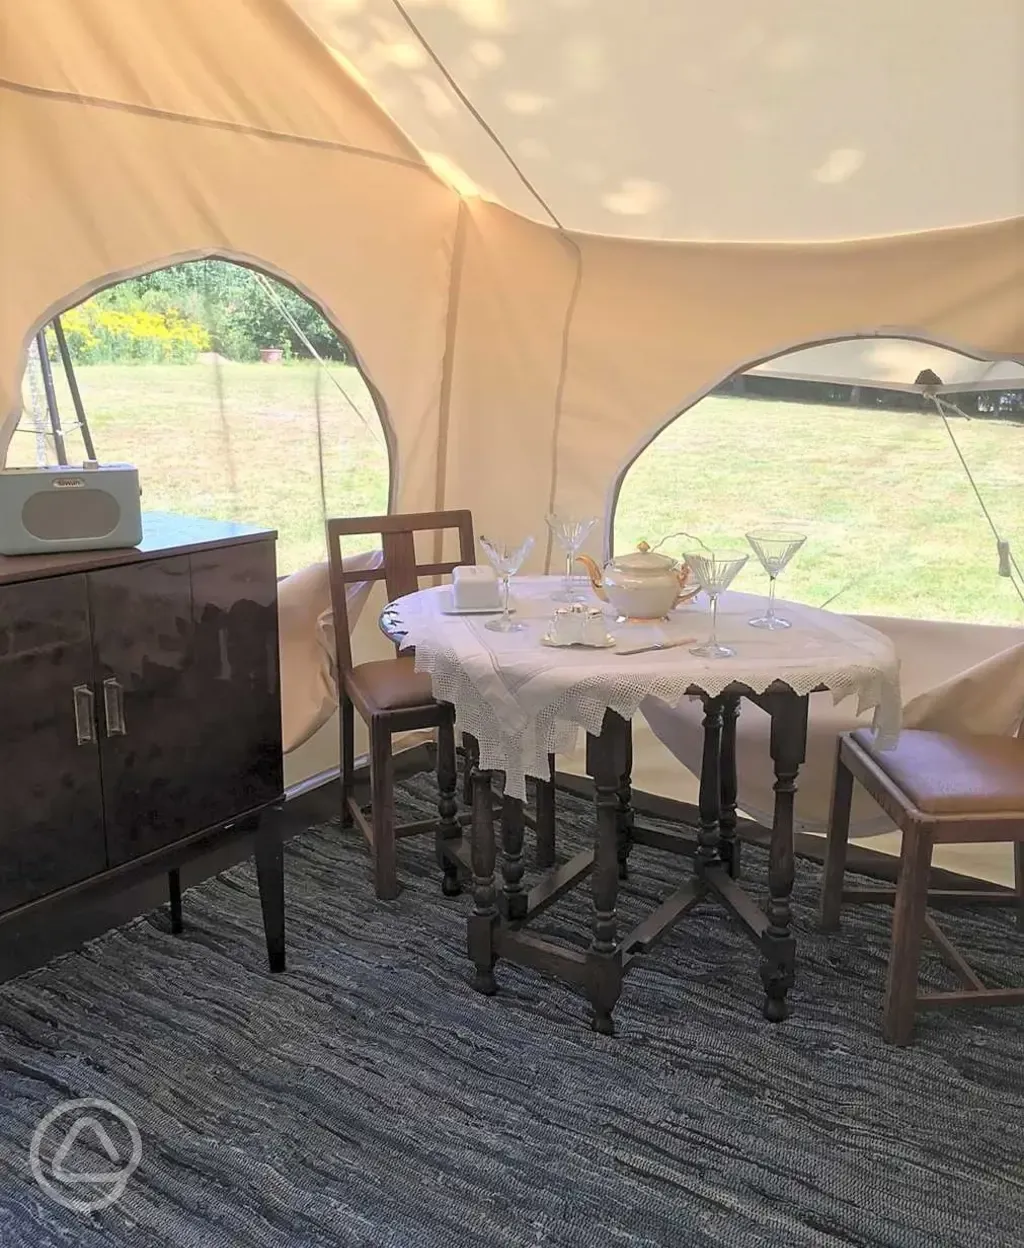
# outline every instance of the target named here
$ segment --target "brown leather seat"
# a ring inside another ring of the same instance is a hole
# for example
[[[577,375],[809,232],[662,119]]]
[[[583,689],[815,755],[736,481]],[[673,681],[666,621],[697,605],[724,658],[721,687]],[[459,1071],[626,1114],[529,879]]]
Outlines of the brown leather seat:
[[[985,735],[956,736],[920,730],[903,730],[893,750],[878,750],[868,729],[839,736],[821,902],[821,925],[828,931],[838,927],[842,902],[894,902],[891,948],[883,1015],[883,1039],[902,1045],[910,1043],[918,1007],[1024,1004],[1024,988],[987,987],[928,912],[929,899],[1017,905],[1019,926],[1024,929],[1024,739]],[[853,787],[856,780],[901,830],[900,862],[895,890],[845,883]],[[937,844],[1012,842],[1015,881],[1014,892],[943,887],[931,888],[933,846]],[[922,939],[927,934],[963,986],[958,991],[919,991],[918,972]]]
[[[345,673],[345,686],[350,697],[364,715],[372,715],[389,711],[435,706],[430,675],[415,672],[415,660],[410,657],[399,657],[360,664]]]
[[[920,811],[936,815],[994,814],[1024,811],[1024,740],[1015,737],[981,736],[952,737],[944,734],[917,730],[903,730],[893,751],[875,749],[870,730],[860,729],[852,734],[854,740],[890,778]]]

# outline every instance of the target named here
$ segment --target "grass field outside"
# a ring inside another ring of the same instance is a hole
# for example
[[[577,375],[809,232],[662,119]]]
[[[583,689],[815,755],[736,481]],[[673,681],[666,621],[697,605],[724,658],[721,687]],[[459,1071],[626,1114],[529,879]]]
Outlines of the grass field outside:
[[[318,388],[326,507],[330,515],[377,514],[388,510],[389,465],[382,427],[372,398],[358,369],[339,364],[328,367],[347,399],[315,364],[203,363],[190,364],[103,364],[77,367],[76,375],[100,460],[129,462],[139,467],[144,509],[251,522],[279,529],[278,568],[284,574],[326,558],[317,424]],[[8,462],[12,466],[36,463],[32,419],[25,413],[12,442]],[[63,422],[73,422],[73,410],[60,368],[54,370]],[[80,440],[71,434],[71,457],[80,454]]]
[[[847,612],[994,623],[1024,623],[1024,608],[1010,580],[998,577],[996,544],[941,420],[934,414],[848,408],[710,395],[671,424],[641,455],[623,481],[615,522],[615,549],[684,529],[711,546],[748,549],[744,534],[754,527],[780,523],[806,532],[809,539],[779,580],[780,596]],[[1024,560],[1024,424],[978,418],[952,422],[955,435],[997,526]],[[734,587],[765,593],[767,577],[752,555]],[[686,543],[678,538],[662,548],[678,557]]]
[[[615,520],[616,551],[684,529],[710,545],[746,548],[745,531],[771,522],[799,526],[809,539],[780,581],[780,595],[844,611],[983,622],[1024,623],[1024,610],[1010,582],[996,576],[996,547],[944,428],[936,415],[708,396],[667,428],[642,454],[625,477]],[[191,365],[91,365],[76,370],[100,459],[129,461],[139,467],[146,508],[267,524],[280,532],[279,567],[286,573],[325,557],[322,526],[324,500],[329,514],[371,514],[388,508],[388,456],[373,400],[356,368],[332,364],[329,371],[347,398],[312,363],[277,365],[203,362]],[[955,423],[955,433],[999,528],[1024,553],[1024,425],[975,418]],[[31,417],[25,415],[7,458],[12,466],[36,462]],[[763,593],[767,579],[752,557],[736,586]],[[318,387],[323,439],[324,497],[322,501],[316,420]],[[70,423],[72,409],[59,368],[56,372],[61,411]],[[679,537],[663,547],[677,557],[688,543]]]

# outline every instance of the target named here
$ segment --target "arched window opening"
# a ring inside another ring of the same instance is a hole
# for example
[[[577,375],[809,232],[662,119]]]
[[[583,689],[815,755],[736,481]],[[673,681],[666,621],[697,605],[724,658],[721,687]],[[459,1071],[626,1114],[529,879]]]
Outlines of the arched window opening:
[[[926,343],[868,338],[803,349],[737,374],[664,426],[631,463],[621,479],[612,525],[615,552],[683,530],[710,545],[746,548],[745,533],[766,523],[800,527],[809,539],[779,581],[779,596],[842,612],[1017,625],[1024,619],[1024,587],[1016,565],[1024,566],[1024,366],[1011,362],[985,363]],[[736,589],[765,592],[766,575],[753,557],[734,585]],[[686,539],[672,539],[662,548],[678,557]],[[1010,544],[1000,557],[995,534]],[[942,387],[928,386],[927,368]]]
[[[325,558],[324,515],[374,514],[389,509],[390,456],[380,410],[349,346],[315,305],[286,283],[247,266],[218,258],[185,262],[117,282],[61,313],[60,320],[72,364],[68,377],[53,324],[44,331],[46,362],[40,359],[39,338],[32,345],[23,384],[22,415],[6,456],[10,467],[57,462],[61,432],[70,463],[87,454],[89,435],[101,462],[130,462],[139,469],[144,509],[255,523],[278,529],[278,570],[284,574]],[[51,374],[60,428],[55,435],[45,372]],[[87,428],[79,428],[70,384],[77,383]]]

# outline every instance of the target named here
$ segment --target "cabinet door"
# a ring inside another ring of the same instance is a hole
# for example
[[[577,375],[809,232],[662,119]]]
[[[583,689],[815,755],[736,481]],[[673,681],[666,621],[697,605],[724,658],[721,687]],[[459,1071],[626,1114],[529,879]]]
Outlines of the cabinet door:
[[[225,821],[279,797],[283,789],[275,542],[267,540],[221,547],[191,554],[195,659],[199,701],[195,719],[197,754],[192,778],[203,798],[209,821]]]
[[[12,908],[103,871],[106,863],[96,721],[93,712],[93,661],[85,575],[69,575],[0,587],[0,911]]]
[[[189,559],[182,555],[88,573],[95,660],[97,711],[108,856],[112,867],[175,842],[204,826],[201,797],[194,789],[190,773],[194,753],[193,634]]]

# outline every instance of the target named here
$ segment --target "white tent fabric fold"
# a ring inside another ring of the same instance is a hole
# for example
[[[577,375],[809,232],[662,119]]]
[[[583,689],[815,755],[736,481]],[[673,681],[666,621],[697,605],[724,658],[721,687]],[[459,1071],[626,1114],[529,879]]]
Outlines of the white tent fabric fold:
[[[1024,388],[1024,361],[975,359],[969,355],[932,344],[880,336],[815,346],[767,361],[749,370],[754,375],[820,382],[835,381],[856,386],[920,392],[916,377],[928,369],[943,383],[931,387],[938,394]]]

